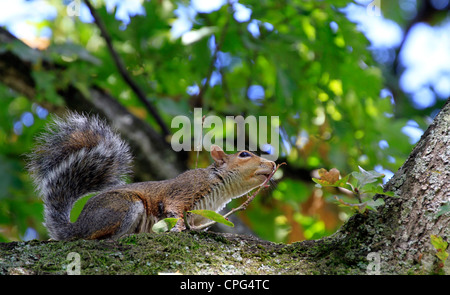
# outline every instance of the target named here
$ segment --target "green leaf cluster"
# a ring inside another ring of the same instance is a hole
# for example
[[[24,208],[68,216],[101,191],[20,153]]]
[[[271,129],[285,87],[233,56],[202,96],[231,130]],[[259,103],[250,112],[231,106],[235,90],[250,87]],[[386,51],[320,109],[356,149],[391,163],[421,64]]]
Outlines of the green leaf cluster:
[[[385,175],[373,170],[367,171],[360,167],[359,168],[359,172],[355,171],[341,178],[338,170],[334,168],[335,170],[335,175],[330,178],[330,172],[328,172],[324,169],[318,174],[322,176],[322,179],[312,178],[312,179],[316,184],[316,186],[320,188],[325,187],[331,187],[342,188],[346,190],[350,190],[354,197],[358,199],[360,203],[348,202],[345,201],[341,198],[335,197],[341,207],[342,206],[354,209],[360,213],[364,213],[367,209],[375,211],[379,206],[384,205],[384,200],[381,198],[373,199],[373,196],[378,195],[382,195],[391,197],[395,197],[395,193],[388,191],[384,191],[381,183]],[[352,182],[348,182],[351,175],[352,177]]]

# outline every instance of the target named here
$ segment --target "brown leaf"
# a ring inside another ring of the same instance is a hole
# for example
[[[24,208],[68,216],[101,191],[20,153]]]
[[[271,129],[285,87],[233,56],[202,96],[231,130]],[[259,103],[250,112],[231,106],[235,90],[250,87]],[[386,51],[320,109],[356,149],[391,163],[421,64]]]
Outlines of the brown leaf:
[[[327,169],[321,168],[318,171],[318,173],[320,177],[321,180],[324,180],[332,184],[339,180],[340,175],[340,171],[338,169],[334,168],[330,169],[330,171],[325,170]]]

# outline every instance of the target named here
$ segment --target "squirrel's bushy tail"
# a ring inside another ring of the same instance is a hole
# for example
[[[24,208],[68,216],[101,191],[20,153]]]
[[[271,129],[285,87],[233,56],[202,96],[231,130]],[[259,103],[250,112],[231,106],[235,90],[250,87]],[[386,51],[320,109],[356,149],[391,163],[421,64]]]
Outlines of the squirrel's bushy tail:
[[[38,138],[38,144],[30,156],[28,168],[36,186],[37,190],[43,199],[45,207],[45,224],[52,238],[58,240],[70,239],[72,235],[72,223],[70,223],[70,212],[76,200],[89,193],[101,191],[111,187],[123,184],[126,176],[130,173],[130,165],[132,158],[128,146],[118,135],[113,132],[105,122],[96,117],[90,117],[71,112],[63,118],[56,117],[47,127],[47,131]]]

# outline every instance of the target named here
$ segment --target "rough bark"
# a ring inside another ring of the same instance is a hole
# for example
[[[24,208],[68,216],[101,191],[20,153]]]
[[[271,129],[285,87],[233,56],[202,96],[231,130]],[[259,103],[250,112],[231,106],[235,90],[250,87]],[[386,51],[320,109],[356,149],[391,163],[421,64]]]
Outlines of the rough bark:
[[[450,243],[450,218],[449,213],[438,216],[438,212],[442,205],[450,201],[450,100],[449,100],[424,134],[404,164],[387,184],[385,189],[393,191],[401,198],[397,200],[391,200],[382,215],[392,216],[391,224],[395,221],[397,229],[392,240],[393,256],[407,263],[419,262],[426,263],[428,268],[432,266],[435,256],[435,250],[430,243],[430,235],[440,236]]]
[[[385,186],[385,191],[393,191],[399,198],[385,198],[385,205],[376,213],[371,213],[366,216],[357,215],[347,222],[335,236],[339,240],[346,241],[355,234],[348,231],[358,231],[356,235],[365,246],[366,251],[379,251],[382,265],[381,270],[387,273],[428,272],[438,271],[442,266],[436,256],[437,251],[431,244],[431,235],[441,236],[445,241],[450,242],[450,214],[448,213],[438,216],[438,212],[442,205],[450,201],[450,101],[449,99],[418,142],[406,161]],[[449,262],[442,270],[449,274]]]

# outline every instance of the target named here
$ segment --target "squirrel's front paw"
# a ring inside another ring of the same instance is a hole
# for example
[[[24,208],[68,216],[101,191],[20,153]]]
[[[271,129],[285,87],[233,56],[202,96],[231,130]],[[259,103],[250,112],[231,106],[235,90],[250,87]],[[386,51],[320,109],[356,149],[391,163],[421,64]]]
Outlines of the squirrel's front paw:
[[[182,219],[180,219],[176,224],[170,231],[173,232],[180,232],[185,230],[186,228],[185,223],[184,225],[184,220]]]

